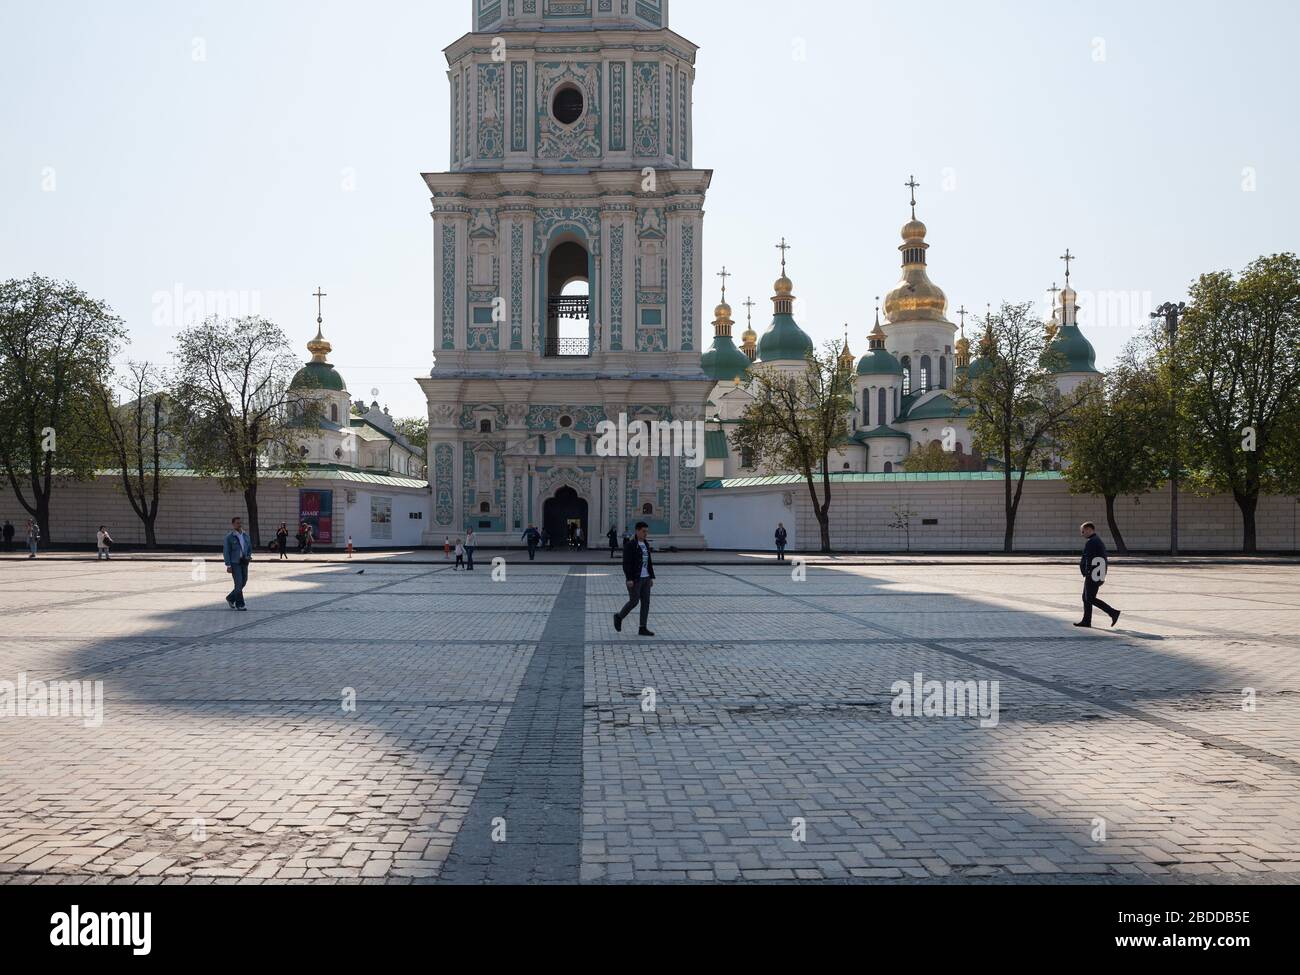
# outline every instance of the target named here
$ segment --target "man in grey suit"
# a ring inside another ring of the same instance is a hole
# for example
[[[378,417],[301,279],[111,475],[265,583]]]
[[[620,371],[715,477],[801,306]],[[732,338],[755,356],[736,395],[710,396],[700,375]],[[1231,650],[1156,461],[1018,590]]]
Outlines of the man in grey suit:
[[[242,530],[242,519],[236,516],[232,521],[232,529],[224,539],[223,552],[227,573],[232,576],[234,587],[232,591],[225,599],[231,610],[246,611],[243,591],[247,583],[249,567],[252,557],[252,544],[249,535]]]
[[[623,551],[623,567],[630,600],[613,618],[615,630],[621,633],[623,620],[640,605],[640,620],[639,635],[643,637],[654,637],[654,633],[648,629],[648,620],[652,590],[655,578],[652,551],[648,541],[648,526],[644,521],[636,525],[636,535],[625,544]]]

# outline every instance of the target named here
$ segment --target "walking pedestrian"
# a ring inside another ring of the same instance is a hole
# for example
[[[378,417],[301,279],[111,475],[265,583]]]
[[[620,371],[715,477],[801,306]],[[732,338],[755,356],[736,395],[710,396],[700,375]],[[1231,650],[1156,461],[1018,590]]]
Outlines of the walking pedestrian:
[[[276,541],[278,553],[278,560],[288,560],[287,551],[287,543],[289,535],[286,523],[281,523],[276,534]]]
[[[350,534],[347,539],[347,557],[350,561],[353,557],[353,553],[354,549],[352,536]]]
[[[785,562],[785,551],[788,539],[788,535],[783,523],[779,522],[775,532],[775,543],[778,553],[778,562]]]
[[[614,629],[621,633],[623,620],[639,605],[640,609],[640,625],[638,635],[644,637],[656,636],[648,628],[651,590],[655,579],[652,552],[648,539],[648,524],[640,521],[637,525],[634,539],[625,545],[623,551],[623,569],[629,594],[629,601],[614,617]]]
[[[3,545],[4,551],[9,552],[12,548],[12,543],[15,532],[15,528],[7,518],[3,527]]]
[[[611,559],[618,557],[619,551],[619,535],[615,526],[612,526],[607,534]]]
[[[109,551],[113,541],[105,526],[100,525],[96,535],[97,555],[97,560],[110,560],[110,555]]]
[[[1081,526],[1080,532],[1085,541],[1084,551],[1080,561],[1080,570],[1084,578],[1083,604],[1084,608],[1082,621],[1073,625],[1082,628],[1091,628],[1094,605],[1110,616],[1112,628],[1116,625],[1121,615],[1120,611],[1112,607],[1098,597],[1099,590],[1105,583],[1108,571],[1108,555],[1105,545],[1097,533],[1095,523],[1088,522]]]
[[[446,561],[450,560],[452,548],[451,547],[451,541],[449,536],[444,536],[444,560]]]
[[[581,525],[575,526],[575,535],[576,549],[580,552],[585,550],[585,536]]]
[[[36,559],[41,537],[39,526],[29,519],[26,526],[26,540],[29,551],[29,559]]]
[[[474,554],[476,547],[476,535],[473,529],[470,529],[465,540],[465,551],[467,559],[467,571],[474,571]]]
[[[313,552],[313,548],[315,539],[313,526],[309,523],[305,525],[305,535],[304,537],[306,554],[311,555]]]
[[[536,553],[538,546],[542,543],[542,538],[536,527],[530,524],[521,537],[526,543],[530,562],[535,560]]]
[[[463,568],[465,560],[465,549],[459,537],[455,543],[454,549],[455,555],[455,564],[452,571],[457,571]]]
[[[242,518],[236,517],[231,520],[232,529],[225,538],[223,544],[223,555],[227,573],[232,576],[233,588],[225,599],[231,610],[246,611],[244,591],[248,578],[250,564],[252,560],[252,545],[250,537],[242,528]]]
[[[295,536],[297,543],[297,554],[303,554],[306,550],[306,523],[300,523],[299,529]]]

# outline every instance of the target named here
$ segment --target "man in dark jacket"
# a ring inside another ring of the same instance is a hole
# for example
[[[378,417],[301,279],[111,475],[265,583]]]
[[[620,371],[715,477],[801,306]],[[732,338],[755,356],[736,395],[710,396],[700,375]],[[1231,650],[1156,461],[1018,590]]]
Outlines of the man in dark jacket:
[[[1085,541],[1084,551],[1080,561],[1080,570],[1085,579],[1083,597],[1084,612],[1082,621],[1073,625],[1083,628],[1091,628],[1093,609],[1095,605],[1110,616],[1112,628],[1116,625],[1121,613],[1098,598],[1099,591],[1106,579],[1108,568],[1108,558],[1105,545],[1097,534],[1095,524],[1089,522],[1081,526],[1080,532]]]
[[[521,537],[526,543],[530,561],[535,561],[536,552],[538,547],[542,542],[542,537],[534,525],[530,525],[526,530]]]
[[[647,539],[649,525],[641,521],[636,527],[636,535],[623,546],[623,569],[629,594],[629,600],[622,610],[614,616],[615,631],[622,632],[622,621],[639,605],[640,609],[640,619],[639,636],[652,637],[656,635],[647,628],[651,593],[655,576],[652,553]]]
[[[619,537],[616,527],[612,526],[607,535],[610,552],[610,558],[613,559],[617,557],[619,553]]]

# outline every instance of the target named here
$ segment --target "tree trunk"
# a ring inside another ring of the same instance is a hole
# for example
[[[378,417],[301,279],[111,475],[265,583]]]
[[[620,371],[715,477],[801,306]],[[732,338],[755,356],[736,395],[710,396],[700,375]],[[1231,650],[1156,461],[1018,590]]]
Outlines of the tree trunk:
[[[829,513],[818,508],[817,513],[821,538],[821,553],[826,554],[831,554],[831,546],[829,528]]]
[[[1013,546],[1016,511],[1016,506],[1012,500],[1011,477],[1010,465],[1008,460],[1004,476],[1005,498],[1005,520],[1004,553],[1009,554],[1013,553]]]
[[[52,541],[52,536],[50,530],[50,504],[49,495],[38,495],[36,502],[36,513],[35,520],[40,532],[40,547],[48,547]]]
[[[1234,497],[1240,509],[1243,520],[1243,554],[1256,554],[1257,550],[1256,519],[1258,500],[1258,493],[1249,495],[1234,492]]]
[[[156,515],[144,519],[145,539],[145,546],[147,550],[152,550],[157,548],[157,544],[155,524]]]
[[[244,494],[249,522],[247,529],[254,551],[258,550],[261,544],[260,537],[260,528],[258,518],[257,485],[254,484],[245,489]]]
[[[1115,495],[1105,495],[1107,520],[1116,551],[1120,554],[1127,554],[1127,548],[1116,519],[1115,512]]]

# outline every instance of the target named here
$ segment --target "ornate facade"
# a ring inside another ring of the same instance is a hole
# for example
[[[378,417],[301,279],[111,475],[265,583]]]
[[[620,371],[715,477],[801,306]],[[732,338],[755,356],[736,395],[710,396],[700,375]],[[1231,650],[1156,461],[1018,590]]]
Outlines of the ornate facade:
[[[680,457],[604,457],[596,454],[597,425],[619,419],[702,420],[710,384],[701,371],[700,292],[704,199],[712,173],[692,168],[692,101],[697,47],[667,28],[667,2],[648,0],[473,0],[475,30],[448,47],[451,112],[451,170],[423,176],[432,195],[435,251],[435,366],[421,383],[429,403],[429,475],[434,496],[428,543],[475,529],[482,545],[515,542],[530,524],[560,531],[578,521],[589,538],[645,519],[661,544],[702,545],[694,495],[700,473]]]

